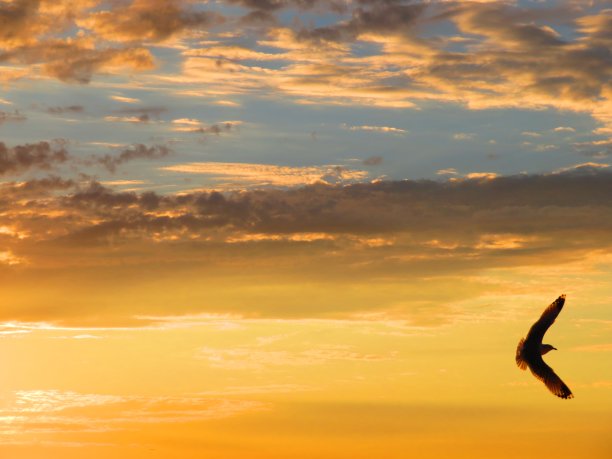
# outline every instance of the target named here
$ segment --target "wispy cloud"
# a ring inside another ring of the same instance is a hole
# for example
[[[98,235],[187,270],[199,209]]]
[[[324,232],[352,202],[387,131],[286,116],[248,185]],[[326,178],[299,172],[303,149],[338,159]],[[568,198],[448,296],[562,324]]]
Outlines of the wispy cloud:
[[[140,103],[141,101],[142,100],[136,98],[124,96],[116,95],[110,95],[109,98],[116,101],[126,103]]]
[[[570,172],[584,172],[586,173],[609,168],[611,164],[603,163],[590,162],[581,163],[557,169],[552,173],[556,174]]]
[[[225,181],[238,187],[275,186],[295,186],[319,183],[348,183],[352,181],[362,180],[368,176],[368,172],[348,169],[338,165],[295,167],[260,164],[238,163],[204,162],[206,163],[195,163],[181,164],[163,167],[162,170],[194,174],[203,174],[211,176],[220,182]]]
[[[11,404],[0,411],[0,437],[16,439],[21,438],[29,438],[34,434],[62,434],[130,430],[139,425],[199,422],[231,417],[250,412],[268,409],[270,404],[259,401],[188,394],[181,396],[140,396],[84,393],[55,390],[26,390],[15,392]],[[91,442],[85,439],[85,444]]]
[[[1,125],[8,122],[22,122],[27,120],[26,116],[25,116],[18,111],[10,112],[8,112],[0,111],[0,125]]]
[[[23,259],[17,256],[9,250],[4,250],[6,251],[0,251],[0,265],[3,264],[10,266],[21,265],[24,261]]]
[[[67,106],[60,106],[48,107],[46,111],[51,114],[58,115],[69,113],[81,113],[84,111],[84,107],[81,105],[69,105]]]
[[[365,131],[382,133],[391,134],[397,134],[402,135],[407,133],[407,130],[395,127],[385,126],[360,125],[355,126],[343,125],[345,129],[348,129],[352,131]]]

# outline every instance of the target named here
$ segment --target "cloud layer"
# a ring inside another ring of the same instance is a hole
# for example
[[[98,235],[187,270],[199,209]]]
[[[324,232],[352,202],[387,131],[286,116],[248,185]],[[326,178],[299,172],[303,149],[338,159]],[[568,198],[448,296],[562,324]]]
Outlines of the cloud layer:
[[[346,2],[295,1],[223,1],[214,7],[204,2],[165,0],[106,3],[96,0],[67,2],[20,0],[0,6],[3,31],[0,40],[0,61],[14,66],[16,73],[7,72],[7,79],[40,73],[71,83],[88,83],[97,74],[111,74],[128,69],[138,72],[147,71],[163,63],[153,46],[158,43],[177,50],[182,69],[178,72],[162,72],[162,80],[200,88],[203,82],[216,93],[277,93],[294,98],[297,103],[363,104],[390,107],[415,107],[432,101],[458,103],[474,109],[501,107],[541,109],[547,107],[588,113],[609,129],[611,108],[612,42],[608,31],[612,22],[611,10],[569,0],[553,6],[529,9],[510,2],[456,2],[372,1]],[[306,13],[329,19],[314,22],[300,19]],[[290,11],[297,16],[294,22],[285,22],[282,15]],[[66,32],[77,29],[79,34],[66,37]]]
[[[314,309],[295,305],[284,312],[276,306],[234,303],[244,292],[235,297],[221,286],[240,278],[247,290],[264,279],[282,284],[309,281],[363,282],[364,288],[376,279],[386,279],[384,283],[403,282],[405,286],[421,283],[421,293],[431,300],[434,292],[424,293],[428,282],[491,269],[560,264],[604,257],[610,252],[612,174],[604,168],[587,165],[543,175],[496,176],[479,174],[442,181],[388,181],[342,185],[320,183],[297,188],[225,192],[197,191],[172,194],[114,190],[94,181],[67,180],[54,177],[2,184],[0,206],[4,226],[0,238],[6,254],[0,263],[0,269],[14,278],[14,288],[44,272],[52,273],[45,282],[56,276],[82,277],[82,284],[99,290],[107,275],[121,275],[114,282],[137,285],[159,276],[174,285],[190,285],[198,275],[208,279],[185,297],[190,304],[204,292],[225,291],[220,298],[233,304],[228,310],[276,315],[340,313],[344,306],[323,301]],[[190,172],[233,174],[237,177],[252,172],[258,177],[262,166],[237,165],[208,165]],[[266,181],[287,181],[287,171],[268,167]],[[5,307],[5,319],[20,314],[30,317],[34,309]],[[126,315],[150,314],[139,302]],[[129,151],[158,155],[161,150],[143,148]],[[365,306],[361,302],[352,306],[354,313]],[[277,295],[280,302],[293,287]],[[270,301],[271,292],[260,291]],[[304,171],[291,171],[301,177]]]

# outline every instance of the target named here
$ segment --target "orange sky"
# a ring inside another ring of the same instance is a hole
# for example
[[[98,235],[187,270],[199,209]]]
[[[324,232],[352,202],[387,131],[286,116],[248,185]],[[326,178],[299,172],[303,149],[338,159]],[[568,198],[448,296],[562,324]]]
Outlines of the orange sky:
[[[0,459],[277,458],[578,458],[609,459],[612,455],[611,279],[612,271],[612,83],[612,6],[608,0],[417,1],[179,0],[9,0],[0,4]],[[573,400],[560,400],[514,362],[516,345],[547,305],[564,292],[568,302],[544,340],[559,349],[545,358],[576,395]]]

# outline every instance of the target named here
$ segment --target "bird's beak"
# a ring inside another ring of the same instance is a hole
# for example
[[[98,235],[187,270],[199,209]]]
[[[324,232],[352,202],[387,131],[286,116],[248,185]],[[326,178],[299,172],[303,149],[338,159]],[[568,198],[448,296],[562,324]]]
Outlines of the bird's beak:
[[[557,348],[553,347],[552,349],[555,350],[559,350]]]

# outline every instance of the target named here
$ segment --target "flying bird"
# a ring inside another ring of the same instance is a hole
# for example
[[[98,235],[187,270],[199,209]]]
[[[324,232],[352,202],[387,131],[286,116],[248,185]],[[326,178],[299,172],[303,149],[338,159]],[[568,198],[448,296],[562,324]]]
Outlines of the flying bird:
[[[545,384],[548,389],[555,395],[564,399],[569,399],[573,398],[572,392],[551,367],[546,364],[541,356],[552,350],[558,350],[550,344],[542,344],[543,337],[548,329],[552,325],[564,306],[565,300],[565,295],[561,295],[552,304],[547,307],[538,320],[531,327],[526,337],[521,339],[516,350],[516,362],[519,368],[524,370],[528,367],[534,376]]]

